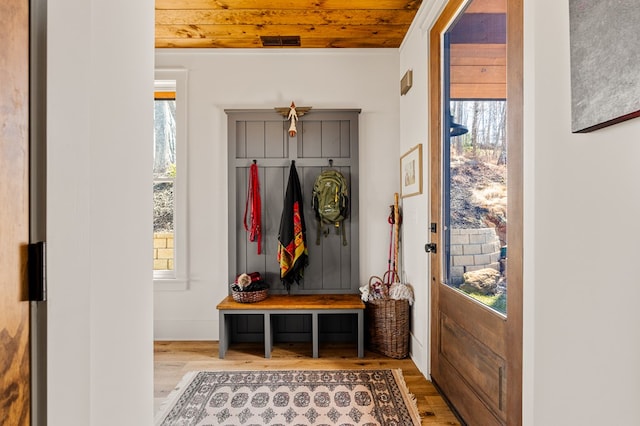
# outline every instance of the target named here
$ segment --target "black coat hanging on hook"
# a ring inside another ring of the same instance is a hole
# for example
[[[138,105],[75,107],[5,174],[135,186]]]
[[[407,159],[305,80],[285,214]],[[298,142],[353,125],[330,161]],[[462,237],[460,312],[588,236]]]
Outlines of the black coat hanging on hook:
[[[281,218],[278,239],[278,251],[277,258],[280,268],[280,277],[289,293],[292,282],[299,284],[304,274],[304,269],[308,264],[308,251],[306,241],[306,228],[303,209],[303,201],[301,187],[298,175],[295,166],[295,161],[292,161]]]

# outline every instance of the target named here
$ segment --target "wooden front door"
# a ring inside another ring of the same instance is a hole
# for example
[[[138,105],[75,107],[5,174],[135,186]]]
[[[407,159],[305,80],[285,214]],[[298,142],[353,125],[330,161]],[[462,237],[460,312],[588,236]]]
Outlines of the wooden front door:
[[[30,363],[29,340],[30,332],[27,275],[27,258],[29,235],[29,20],[28,0],[3,0],[0,4],[0,414],[0,423],[10,425],[30,425]]]
[[[432,307],[431,376],[464,421],[471,425],[521,425],[522,338],[522,0],[450,0],[430,33],[430,122],[431,218],[432,226],[430,254]]]

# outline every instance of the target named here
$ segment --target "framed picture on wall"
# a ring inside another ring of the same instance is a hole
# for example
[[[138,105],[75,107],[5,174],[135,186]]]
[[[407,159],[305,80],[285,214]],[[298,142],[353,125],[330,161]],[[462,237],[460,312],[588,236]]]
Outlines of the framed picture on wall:
[[[401,198],[422,194],[422,144],[418,144],[403,155],[401,156],[400,160]]]

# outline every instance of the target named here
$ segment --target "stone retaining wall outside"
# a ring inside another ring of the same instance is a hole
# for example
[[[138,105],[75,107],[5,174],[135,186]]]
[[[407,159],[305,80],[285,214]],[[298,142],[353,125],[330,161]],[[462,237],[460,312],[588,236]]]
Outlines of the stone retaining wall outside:
[[[153,252],[153,262],[154,270],[173,270],[174,256],[174,233],[154,233]]]
[[[457,286],[464,282],[463,274],[468,271],[478,270],[485,268],[492,268],[500,271],[499,261],[500,259],[500,241],[496,233],[494,228],[482,228],[478,229],[451,229],[450,254],[451,259],[450,284]]]
[[[499,271],[500,243],[498,236],[493,228],[483,228],[479,229],[451,229],[451,284],[458,286],[464,281],[463,276],[464,272],[490,267]],[[174,254],[174,238],[173,233],[154,233],[153,260],[154,270],[173,270]]]

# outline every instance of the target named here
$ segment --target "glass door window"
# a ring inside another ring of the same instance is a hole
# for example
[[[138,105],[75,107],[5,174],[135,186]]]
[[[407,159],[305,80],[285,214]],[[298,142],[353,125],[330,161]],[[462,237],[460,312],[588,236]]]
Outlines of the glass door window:
[[[507,149],[506,126],[507,103],[506,96],[506,14],[477,13],[473,3],[483,3],[473,0],[451,25],[443,35],[443,123],[443,207],[444,231],[443,282],[453,288],[501,313],[506,315],[507,291]]]

